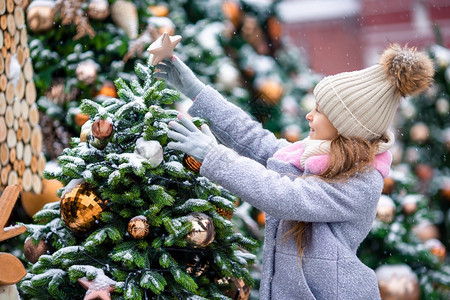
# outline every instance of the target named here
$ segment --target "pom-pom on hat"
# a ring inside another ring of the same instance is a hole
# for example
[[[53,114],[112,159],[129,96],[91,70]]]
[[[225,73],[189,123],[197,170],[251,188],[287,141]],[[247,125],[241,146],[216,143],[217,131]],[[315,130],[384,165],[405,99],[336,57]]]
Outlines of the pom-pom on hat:
[[[319,82],[313,91],[318,105],[341,135],[348,137],[361,137],[370,140],[381,137],[387,130],[393,118],[399,103],[402,97],[416,95],[428,88],[431,84],[434,73],[433,63],[429,57],[415,48],[402,47],[397,44],[391,44],[380,57],[379,64],[357,71],[341,73],[326,77]]]

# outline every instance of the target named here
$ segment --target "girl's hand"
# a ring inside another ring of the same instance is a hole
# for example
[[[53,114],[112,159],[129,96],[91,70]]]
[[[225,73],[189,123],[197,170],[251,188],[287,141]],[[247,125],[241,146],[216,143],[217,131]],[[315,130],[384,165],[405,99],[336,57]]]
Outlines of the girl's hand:
[[[163,79],[170,83],[176,89],[191,99],[194,100],[203,88],[205,86],[183,62],[179,58],[174,55],[169,59],[165,59],[155,67],[157,71],[153,74],[157,78]]]
[[[171,129],[168,133],[168,137],[178,142],[169,142],[167,146],[168,148],[182,151],[193,157],[198,161],[202,162],[211,149],[217,145],[216,139],[206,124],[201,125],[201,131],[196,127],[194,123],[183,114],[179,114],[178,117],[181,123],[173,122],[173,121],[169,123],[169,128]]]

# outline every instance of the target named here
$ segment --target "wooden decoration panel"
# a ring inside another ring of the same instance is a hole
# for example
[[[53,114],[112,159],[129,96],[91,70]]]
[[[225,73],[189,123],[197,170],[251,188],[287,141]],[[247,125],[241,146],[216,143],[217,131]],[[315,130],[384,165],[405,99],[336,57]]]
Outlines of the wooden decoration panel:
[[[43,164],[45,167],[45,159],[42,150],[42,133],[39,124],[39,116],[36,104],[36,91],[33,79],[33,69],[29,54],[23,8],[13,0],[0,0],[0,46],[1,50],[0,63],[0,192],[4,190],[7,186],[19,184],[24,192],[33,192],[39,195],[42,191],[42,180]],[[16,72],[20,67],[20,73]]]

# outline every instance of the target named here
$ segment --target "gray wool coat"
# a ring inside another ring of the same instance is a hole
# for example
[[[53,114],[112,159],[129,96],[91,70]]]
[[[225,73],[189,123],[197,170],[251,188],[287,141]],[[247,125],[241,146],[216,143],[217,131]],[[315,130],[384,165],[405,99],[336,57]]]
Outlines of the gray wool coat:
[[[278,139],[238,107],[226,101],[217,91],[207,86],[199,93],[188,113],[209,120],[211,130],[223,144],[216,147],[208,153],[202,164],[200,174],[221,185],[237,196],[266,213],[266,220],[262,279],[260,287],[260,299],[288,300],[293,299],[380,299],[376,276],[373,271],[362,263],[356,256],[357,248],[369,232],[376,214],[376,208],[383,185],[382,175],[376,170],[365,172],[340,183],[330,183],[312,176],[303,176],[309,174],[307,168],[304,173],[289,163],[273,158],[273,154],[279,149],[291,145],[285,139]],[[282,238],[284,230],[281,220],[294,220],[308,222],[307,244],[301,264],[294,239],[286,241]]]

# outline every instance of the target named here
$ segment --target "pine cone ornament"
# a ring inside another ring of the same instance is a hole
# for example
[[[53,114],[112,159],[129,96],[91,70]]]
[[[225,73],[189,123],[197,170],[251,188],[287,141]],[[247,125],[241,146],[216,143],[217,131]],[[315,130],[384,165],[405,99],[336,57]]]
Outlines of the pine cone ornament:
[[[111,16],[113,20],[116,25],[124,30],[130,39],[136,39],[138,36],[138,16],[137,9],[134,3],[129,1],[117,0],[111,7]]]

